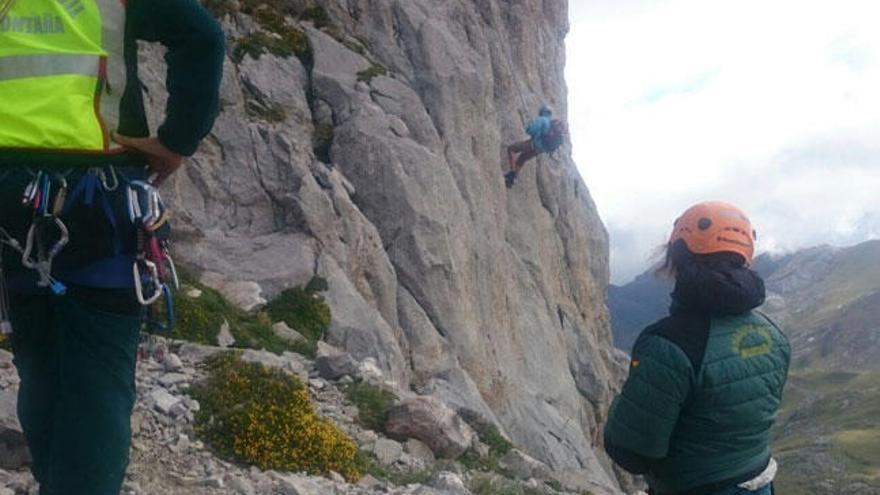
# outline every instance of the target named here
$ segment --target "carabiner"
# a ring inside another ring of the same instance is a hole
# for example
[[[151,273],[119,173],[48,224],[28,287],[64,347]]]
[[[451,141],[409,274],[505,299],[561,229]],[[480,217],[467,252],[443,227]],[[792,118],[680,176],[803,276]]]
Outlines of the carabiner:
[[[139,303],[145,306],[153,304],[163,294],[163,285],[159,279],[158,270],[157,266],[152,261],[144,259],[133,262],[133,273],[136,296]],[[145,277],[151,283],[153,292],[147,297],[144,296],[144,281]],[[146,274],[142,273],[139,267],[140,262],[143,264],[146,270]]]
[[[165,312],[164,322],[157,319],[148,317],[146,321],[147,326],[151,327],[163,332],[170,332],[174,325],[175,321],[175,315],[172,292],[166,284],[161,291],[164,298]],[[149,316],[153,316],[156,306],[151,306],[149,310]]]
[[[145,227],[149,227],[155,223],[161,218],[164,206],[158,191],[154,186],[144,181],[131,181],[127,188],[128,210],[129,218],[132,223],[140,223]],[[142,208],[142,198],[144,206]]]

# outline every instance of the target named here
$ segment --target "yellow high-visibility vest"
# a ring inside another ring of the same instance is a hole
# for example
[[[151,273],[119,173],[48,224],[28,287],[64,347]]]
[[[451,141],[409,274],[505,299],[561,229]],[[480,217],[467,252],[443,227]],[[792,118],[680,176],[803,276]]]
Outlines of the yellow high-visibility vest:
[[[13,0],[12,6],[0,21],[0,150],[23,150],[104,154],[122,151],[121,147],[111,142],[108,132],[117,128],[120,102],[126,83],[124,51],[125,9],[124,0]]]

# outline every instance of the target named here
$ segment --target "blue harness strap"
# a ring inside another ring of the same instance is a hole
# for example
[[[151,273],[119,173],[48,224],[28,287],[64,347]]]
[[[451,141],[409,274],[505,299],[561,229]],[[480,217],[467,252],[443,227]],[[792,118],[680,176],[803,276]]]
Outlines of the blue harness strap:
[[[112,239],[114,256],[120,255],[122,251],[122,243],[118,229],[113,207],[107,193],[104,189],[101,179],[96,175],[92,173],[86,173],[81,178],[66,199],[63,211],[63,215],[69,214],[71,207],[81,200],[84,205],[88,207],[94,207],[95,201],[97,196],[101,208],[113,231]]]

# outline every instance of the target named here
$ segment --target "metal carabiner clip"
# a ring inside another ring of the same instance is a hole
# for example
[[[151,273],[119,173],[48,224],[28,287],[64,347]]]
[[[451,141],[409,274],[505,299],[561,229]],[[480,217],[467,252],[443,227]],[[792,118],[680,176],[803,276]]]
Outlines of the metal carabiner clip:
[[[170,332],[174,326],[175,320],[175,313],[174,309],[173,296],[169,287],[165,284],[162,291],[165,312],[164,321],[160,321],[157,317],[153,317],[158,309],[156,306],[151,306],[149,312],[149,316],[146,322],[147,326],[162,332]]]
[[[162,296],[164,287],[159,278],[158,269],[155,263],[149,260],[144,259],[133,262],[133,272],[135,292],[138,301],[141,305],[148,306],[152,304]],[[146,278],[151,283],[153,292],[146,298],[144,294],[144,279]],[[143,263],[147,273],[142,273],[138,264]]]
[[[157,189],[146,181],[131,181],[126,189],[129,218],[132,223],[140,223],[146,227],[150,226],[159,220],[164,209],[164,205]]]

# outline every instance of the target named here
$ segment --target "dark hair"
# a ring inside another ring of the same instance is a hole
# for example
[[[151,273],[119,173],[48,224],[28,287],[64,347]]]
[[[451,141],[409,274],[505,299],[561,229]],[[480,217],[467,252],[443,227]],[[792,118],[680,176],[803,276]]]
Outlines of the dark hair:
[[[692,263],[700,263],[708,261],[723,260],[742,266],[746,264],[746,260],[742,255],[732,252],[722,252],[707,254],[696,254],[691,252],[683,239],[679,239],[672,243],[668,243],[665,247],[665,254],[663,262],[654,271],[655,275],[659,277],[670,278],[674,279],[677,273],[684,265]]]

